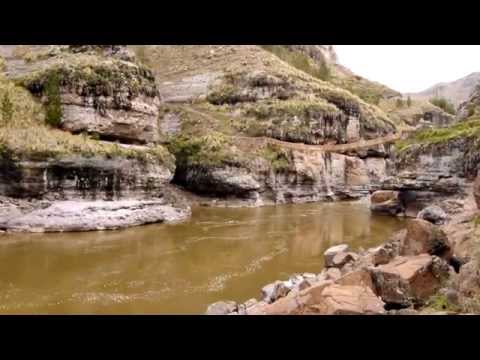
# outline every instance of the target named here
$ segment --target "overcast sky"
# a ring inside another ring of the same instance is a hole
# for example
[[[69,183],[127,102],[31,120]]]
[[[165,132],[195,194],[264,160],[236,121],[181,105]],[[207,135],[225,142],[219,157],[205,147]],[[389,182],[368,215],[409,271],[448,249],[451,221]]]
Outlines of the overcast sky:
[[[357,74],[368,79],[379,82],[401,92],[418,92],[426,89],[440,82],[448,82],[456,80],[474,72],[480,72],[480,46],[476,45],[336,45],[335,49],[337,53],[339,62]]]

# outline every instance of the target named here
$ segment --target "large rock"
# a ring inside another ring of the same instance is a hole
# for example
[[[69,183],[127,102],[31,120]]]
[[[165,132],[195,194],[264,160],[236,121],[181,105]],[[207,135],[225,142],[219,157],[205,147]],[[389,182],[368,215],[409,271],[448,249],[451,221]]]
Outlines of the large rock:
[[[333,261],[336,255],[348,252],[349,248],[349,246],[345,244],[340,244],[342,245],[337,245],[332,247],[328,249],[324,252],[324,259],[325,267],[335,267]]]
[[[356,270],[348,273],[340,278],[335,283],[339,285],[350,286],[358,286],[367,287],[374,291],[376,290],[373,284],[372,277],[370,272],[364,269],[359,269],[361,270]]]
[[[441,225],[444,224],[448,217],[444,210],[438,206],[433,205],[426,208],[421,211],[417,216],[420,219],[422,219],[430,222],[437,225]]]
[[[480,294],[480,271],[478,265],[475,260],[473,260],[462,266],[458,275],[456,283],[458,284],[458,289],[462,295],[469,297],[473,297]]]
[[[365,286],[356,286],[331,284],[324,289],[319,302],[308,307],[304,312],[306,314],[333,315],[379,315],[385,312],[383,301],[375,295],[369,287]]]
[[[350,252],[341,252],[343,253],[339,253],[334,256],[331,262],[330,267],[333,267],[341,269],[346,265],[353,262],[358,259],[358,255],[354,253]]]
[[[74,133],[90,133],[98,135],[102,139],[122,142],[143,144],[157,142],[158,138],[158,123],[160,98],[153,73],[145,67],[133,61],[124,61],[133,59],[129,58],[128,51],[117,46],[105,46],[104,54],[82,54],[89,51],[92,46],[79,46],[76,53],[66,52],[60,52],[58,56],[54,56],[43,62],[39,70],[20,77],[18,81],[42,101],[48,102],[48,89],[53,85],[58,87],[62,113],[58,126],[67,131]]]
[[[372,314],[384,314],[384,303],[375,295],[370,287],[361,283],[357,285],[348,285],[334,284],[330,281],[323,281],[308,288],[295,295],[289,295],[271,304],[258,304],[248,312],[251,315],[349,315]]]
[[[290,289],[285,282],[279,281],[274,282],[276,283],[269,284],[262,288],[262,300],[268,303],[270,303],[274,302],[280,298],[285,296],[291,291],[291,287]]]
[[[109,230],[154,223],[167,223],[176,222],[187,219],[190,214],[190,208],[176,208],[169,204],[165,204],[162,200],[151,201],[145,200],[119,200],[117,201],[62,201],[54,202],[48,206],[39,208],[21,215],[5,219],[0,222],[0,228],[15,232],[68,232],[102,230]]]
[[[371,197],[370,202],[371,200],[371,210],[375,212],[385,213],[391,215],[395,215],[401,211],[401,207],[398,196],[400,194],[396,191],[380,190],[374,192]]]
[[[97,200],[113,200],[133,198],[150,199],[163,196],[168,183],[172,180],[174,167],[162,163],[158,160],[148,161],[143,161],[124,157],[108,158],[101,156],[88,157],[71,155],[55,159],[49,159],[32,161],[22,160],[15,161],[0,157],[0,184],[0,195],[22,198],[44,198],[66,200],[74,199]],[[141,147],[147,157],[148,153],[148,148]]]
[[[407,232],[401,248],[401,254],[406,256],[424,254],[436,255],[445,259],[448,261],[453,255],[452,245],[450,243],[447,236],[443,230],[427,221],[420,219],[409,220],[407,227]]]
[[[449,276],[449,266],[441,259],[437,257],[433,257],[427,254],[407,257],[398,257],[389,263],[378,267],[370,269],[376,292],[384,302],[393,307],[408,307],[412,305],[426,300],[440,288],[443,280]]]
[[[223,301],[212,304],[207,308],[206,315],[228,315],[238,310],[238,304],[232,301]]]

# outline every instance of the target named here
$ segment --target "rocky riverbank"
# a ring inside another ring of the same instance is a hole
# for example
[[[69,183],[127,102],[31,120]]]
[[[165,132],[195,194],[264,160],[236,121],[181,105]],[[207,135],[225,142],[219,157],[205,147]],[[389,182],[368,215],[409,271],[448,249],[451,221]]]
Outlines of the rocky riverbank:
[[[324,255],[325,268],[317,274],[294,274],[288,280],[274,282],[262,288],[260,300],[251,299],[244,303],[224,301],[213,304],[206,309],[208,315],[286,315],[399,314],[441,314],[478,312],[478,300],[480,281],[477,260],[474,254],[477,208],[471,191],[465,198],[447,198],[421,210],[416,217],[408,220],[406,228],[389,239],[381,246],[367,250],[355,251],[344,245],[338,245],[327,250]]]

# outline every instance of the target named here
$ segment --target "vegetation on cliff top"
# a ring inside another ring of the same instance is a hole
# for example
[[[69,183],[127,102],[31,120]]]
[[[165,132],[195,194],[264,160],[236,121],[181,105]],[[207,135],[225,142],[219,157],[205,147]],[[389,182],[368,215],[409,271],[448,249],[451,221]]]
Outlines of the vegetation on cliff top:
[[[87,157],[102,156],[109,158],[120,157],[136,159],[146,162],[159,162],[173,169],[174,163],[172,156],[161,146],[150,147],[142,149],[133,147],[127,147],[114,143],[109,143],[98,141],[86,135],[75,135],[53,128],[46,123],[45,108],[35,100],[28,91],[0,76],[0,117],[0,154],[7,154],[16,158],[25,159],[43,159],[63,157],[70,155],[78,155]]]
[[[81,96],[114,96],[115,104],[120,108],[129,108],[130,103],[116,94],[127,93],[129,100],[141,94],[152,97],[158,95],[153,74],[150,70],[145,67],[116,59],[108,58],[91,54],[77,54],[64,53],[49,60],[39,68],[32,72],[16,79],[17,84],[24,86],[34,94],[42,94],[53,75],[57,78],[61,88],[65,88]]]
[[[430,99],[430,103],[440,108],[446,112],[452,115],[455,115],[456,113],[455,107],[452,102],[451,102],[447,99],[443,97],[434,97]]]
[[[167,147],[171,153],[175,156],[178,166],[182,167],[195,166],[200,166],[213,167],[230,164],[231,165],[240,165],[241,161],[238,150],[234,146],[227,137],[217,132],[213,132],[209,134],[199,137],[191,137],[183,135],[172,138]]]
[[[480,117],[473,117],[448,127],[423,130],[415,133],[406,140],[397,141],[396,147],[397,151],[401,152],[406,150],[415,145],[428,145],[444,143],[461,138],[469,138],[473,137],[478,138],[480,135]]]
[[[331,70],[325,60],[322,61],[318,64],[314,62],[306,55],[302,53],[297,51],[293,51],[281,45],[262,45],[261,47],[266,50],[272,53],[278,57],[292,66],[312,76],[327,82],[331,76]]]

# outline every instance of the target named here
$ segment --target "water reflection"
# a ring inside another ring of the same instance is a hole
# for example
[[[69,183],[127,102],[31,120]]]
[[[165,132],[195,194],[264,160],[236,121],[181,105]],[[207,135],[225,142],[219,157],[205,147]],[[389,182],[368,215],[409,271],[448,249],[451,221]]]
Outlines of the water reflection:
[[[201,313],[209,303],[223,299],[243,300],[258,296],[259,290],[264,284],[296,272],[319,272],[323,265],[322,255],[326,248],[346,241],[354,247],[369,247],[381,242],[402,225],[401,221],[387,217],[372,216],[364,203],[331,203],[325,204],[295,205],[249,209],[224,209],[202,208],[194,209],[192,220],[185,224],[145,226],[122,231],[66,234],[28,234],[0,236],[0,312],[5,313]]]

